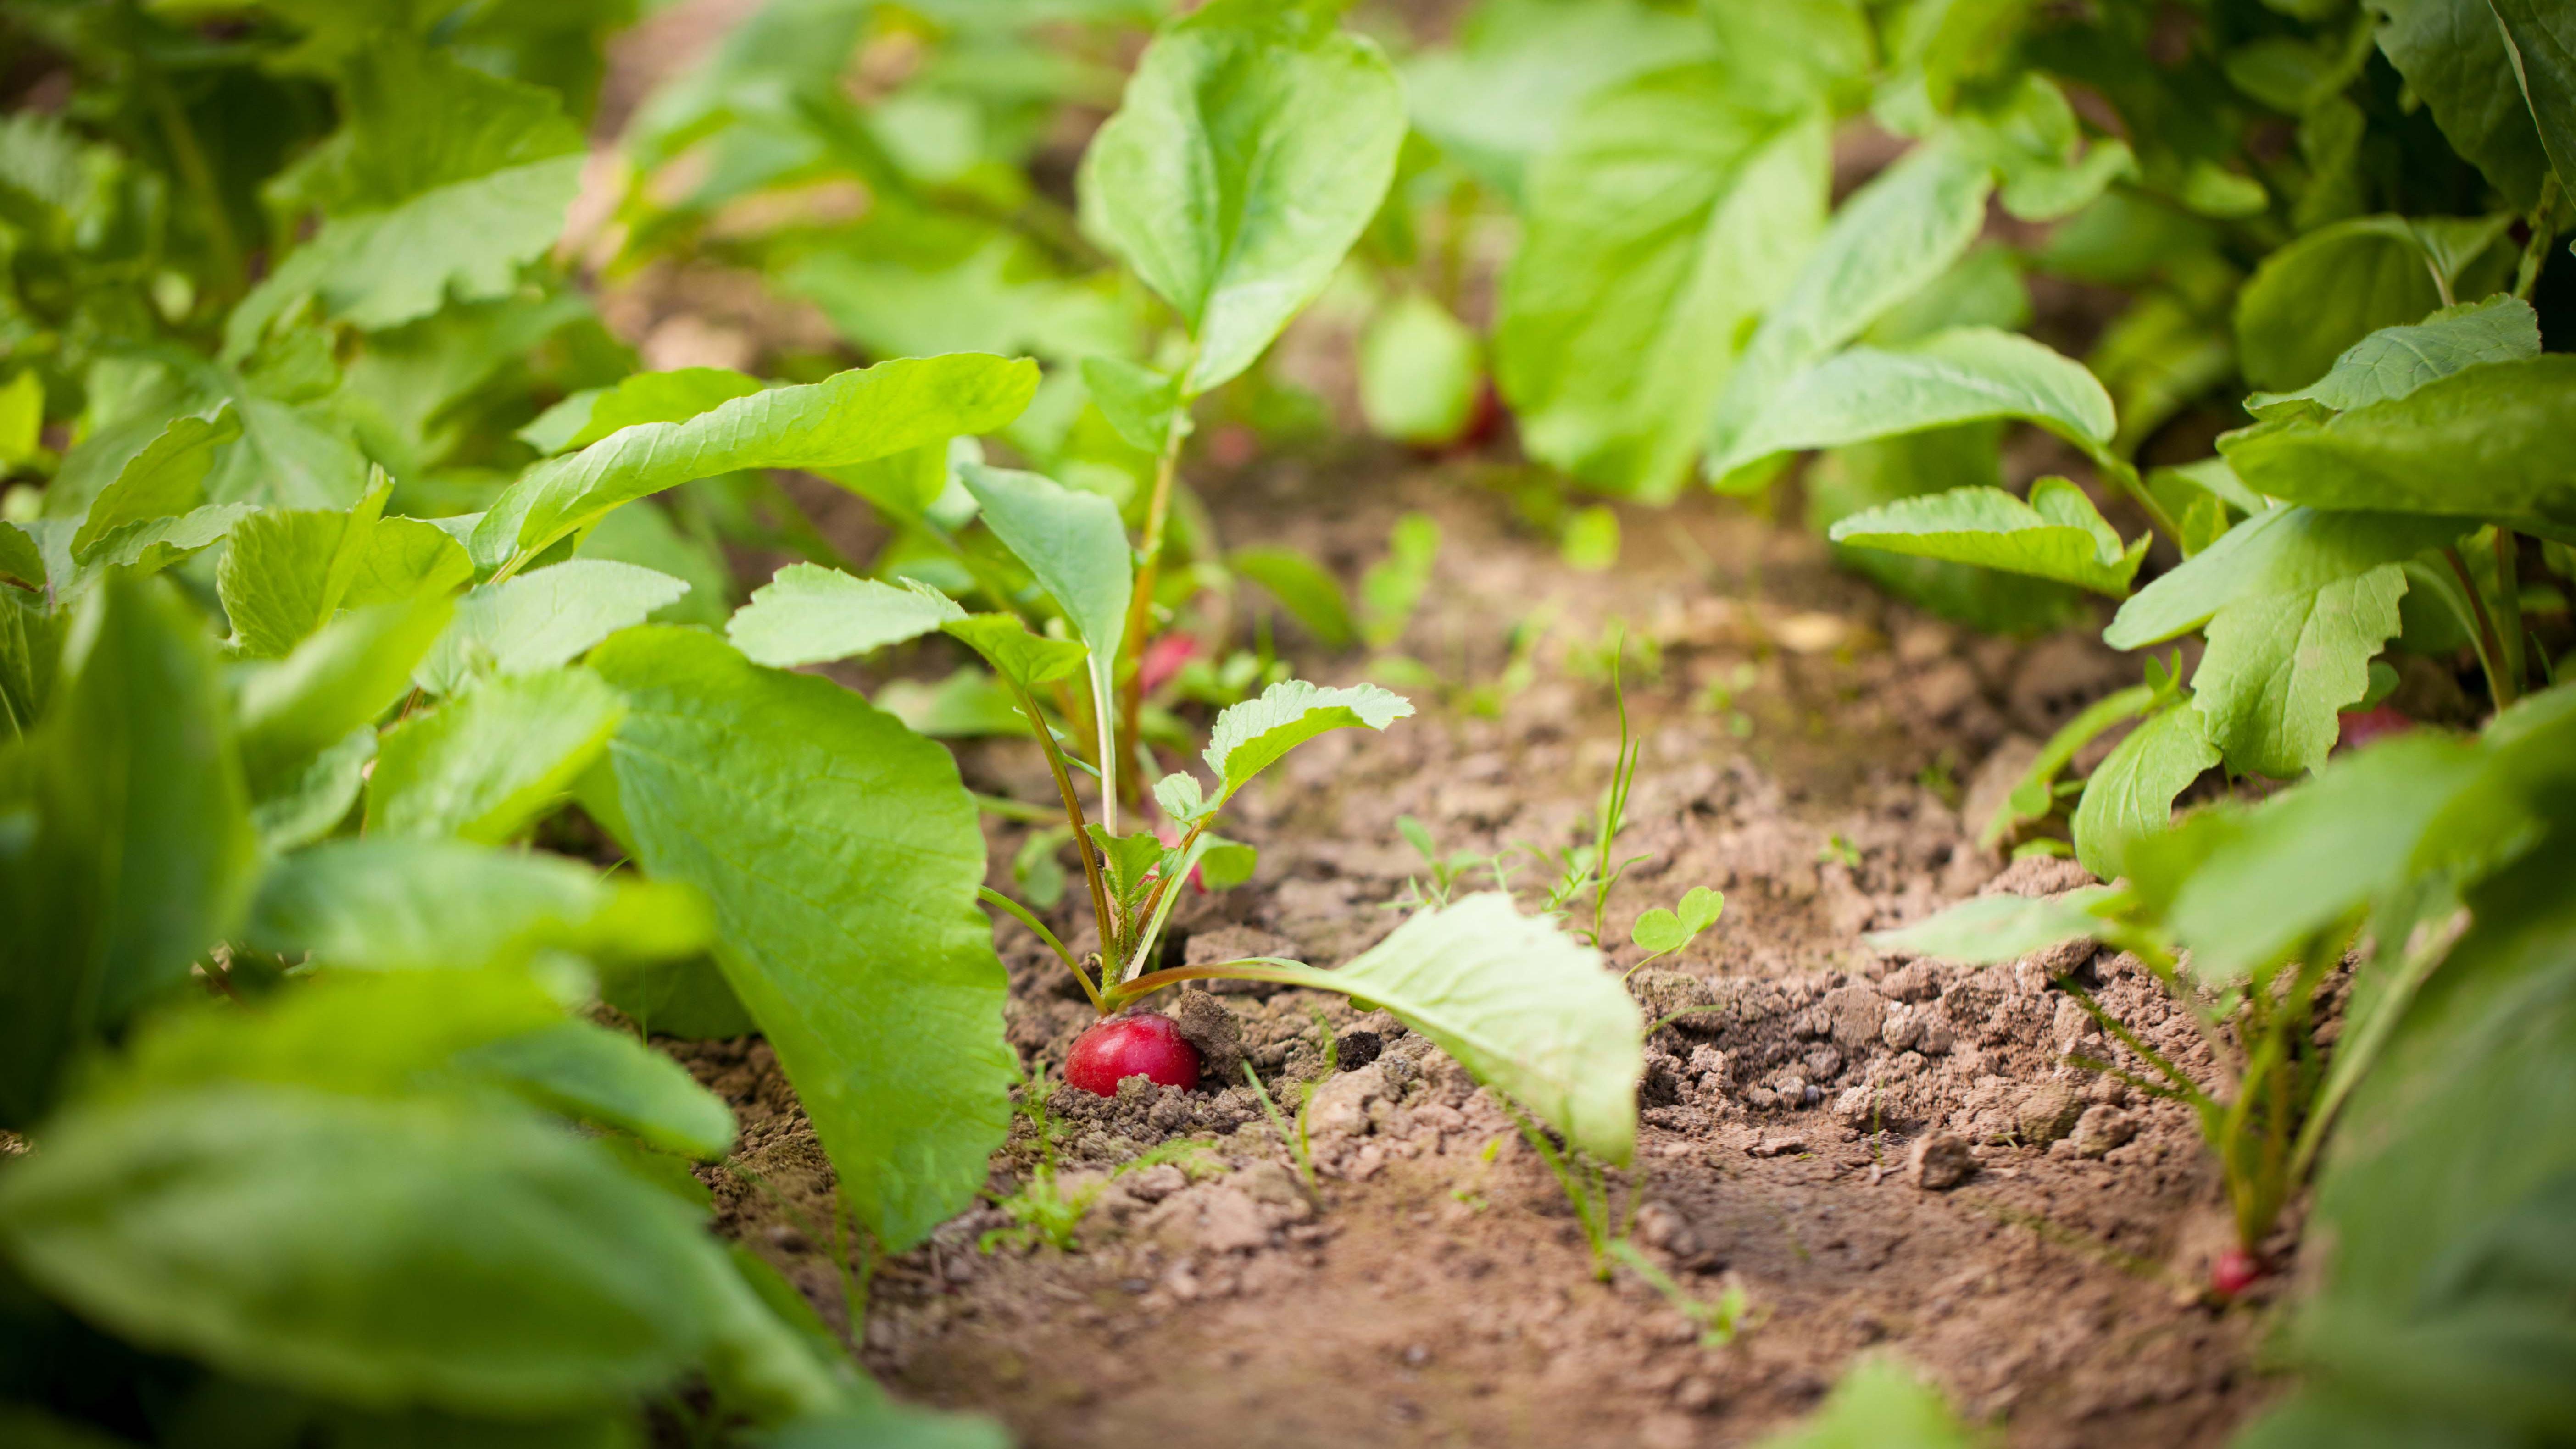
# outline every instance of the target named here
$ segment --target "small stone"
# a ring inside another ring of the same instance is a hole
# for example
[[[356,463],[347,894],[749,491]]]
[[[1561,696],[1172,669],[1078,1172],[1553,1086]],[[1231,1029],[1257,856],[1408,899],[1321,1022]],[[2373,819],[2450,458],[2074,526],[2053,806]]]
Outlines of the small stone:
[[[1717,1384],[1705,1376],[1693,1375],[1684,1378],[1674,1389],[1673,1402],[1677,1407],[1689,1412],[1700,1413],[1713,1408],[1721,1401],[1722,1394]]]
[[[1915,1185],[1926,1191],[1946,1191],[1961,1183],[1977,1169],[1967,1139],[1954,1133],[1938,1133],[1917,1140],[1909,1155],[1907,1172]]]
[[[1808,1143],[1803,1135],[1788,1135],[1763,1139],[1747,1149],[1749,1156],[1769,1158],[1806,1150]]]
[[[1157,1203],[1189,1186],[1187,1176],[1179,1167],[1169,1163],[1162,1163],[1129,1175],[1122,1184],[1128,1194],[1141,1202]]]
[[[2015,1112],[2015,1126],[2021,1138],[2030,1145],[2044,1146],[2068,1135],[2086,1110],[2084,1100],[2063,1086],[2043,1083],[2023,1097]]]
[[[1827,1045],[1810,1050],[1802,1059],[1808,1080],[1812,1083],[1829,1081],[1843,1069],[1844,1055],[1833,1046]]]
[[[1880,1037],[1889,1003],[1867,986],[1851,985],[1828,991],[1820,1003],[1833,1042],[1845,1051],[1859,1050]]]
[[[1921,1038],[1924,1013],[1900,1002],[1889,1010],[1882,1029],[1881,1038],[1888,1048],[1900,1052],[1914,1048]]]
[[[1311,1137],[1364,1136],[1371,1128],[1368,1103],[1387,1096],[1388,1082],[1382,1067],[1374,1064],[1351,1072],[1338,1074],[1326,1080],[1317,1090],[1309,1107],[1308,1128]]]
[[[2099,1158],[2133,1138],[2138,1130],[2135,1120],[2123,1110],[2107,1105],[2095,1105],[2084,1110],[2072,1133],[2071,1139],[2078,1153],[2087,1158]]]
[[[1635,1224],[1636,1237],[1648,1247],[1686,1257],[1696,1251],[1698,1246],[1695,1235],[1677,1210],[1662,1201],[1649,1201],[1639,1208]]]
[[[1876,1093],[1868,1086],[1854,1086],[1845,1089],[1835,1100],[1834,1111],[1836,1117],[1848,1125],[1863,1128],[1869,1126],[1876,1112]]]
[[[1199,1249],[1213,1253],[1256,1250],[1268,1244],[1269,1229],[1252,1197],[1235,1188],[1224,1184],[1207,1184],[1193,1191],[1198,1200],[1198,1218],[1194,1236]]]

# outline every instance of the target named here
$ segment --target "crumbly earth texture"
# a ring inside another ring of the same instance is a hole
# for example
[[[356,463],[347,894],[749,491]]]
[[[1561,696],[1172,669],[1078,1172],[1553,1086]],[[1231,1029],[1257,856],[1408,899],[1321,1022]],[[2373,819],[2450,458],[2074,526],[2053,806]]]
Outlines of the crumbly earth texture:
[[[1877,954],[1860,937],[1983,892],[2056,893],[2089,881],[2073,864],[1982,849],[1976,832],[2045,733],[2131,672],[2081,630],[2025,644],[1975,638],[1915,614],[1839,573],[1807,535],[1702,503],[1631,515],[1618,569],[1576,573],[1511,505],[1507,464],[1366,456],[1275,460],[1198,478],[1227,541],[1294,543],[1352,577],[1405,507],[1432,511],[1447,537],[1428,598],[1399,646],[1440,682],[1406,687],[1423,712],[1380,735],[1345,730],[1300,750],[1246,796],[1226,830],[1262,850],[1251,886],[1187,900],[1172,929],[1170,963],[1264,953],[1336,966],[1387,932],[1430,875],[1395,827],[1409,813],[1448,851],[1501,855],[1524,909],[1535,907],[1607,785],[1619,736],[1601,640],[1625,628],[1627,705],[1644,752],[1617,854],[1636,857],[1601,921],[1613,968],[1635,964],[1630,922],[1696,884],[1726,891],[1725,917],[1687,949],[1634,975],[1643,1020],[1690,1012],[1650,1037],[1637,1161],[1610,1181],[1633,1240],[1691,1301],[1741,1301],[1730,1335],[1713,1336],[1630,1269],[1600,1276],[1565,1194],[1499,1104],[1427,1040],[1333,996],[1224,982],[1179,1013],[1235,1045],[1285,1113],[1306,1105],[1314,1189],[1239,1070],[1187,1093],[1132,1079],[1110,1100],[1055,1086],[1065,1051],[1091,1014],[1062,969],[1014,923],[996,932],[1012,980],[1007,1036],[1048,1085],[993,1160],[989,1200],[878,1269],[853,1326],[830,1239],[830,1171],[767,1046],[752,1040],[667,1045],[743,1116],[735,1155],[709,1172],[722,1226],[789,1274],[901,1395],[999,1415],[1027,1445],[1740,1445],[1794,1420],[1863,1352],[1893,1349],[2013,1445],[2216,1444],[2277,1389],[2255,1363],[2278,1277],[2223,1310],[2198,1292],[2230,1234],[2216,1174],[2184,1106],[2142,1095],[2089,1063],[2145,1070],[2057,984],[2070,978],[2188,1071],[2211,1069],[2194,1025],[2130,959],[2077,947],[1983,970]],[[1051,798],[1031,751],[998,741],[960,750],[972,788],[1034,801]],[[1285,633],[1304,675],[1336,682],[1391,673]],[[1062,1250],[1005,1207],[1085,1204]],[[1024,827],[994,824],[994,883],[1004,889]],[[1079,952],[1091,941],[1075,886],[1055,922]],[[1588,893],[1568,925],[1592,929]],[[1481,867],[1453,889],[1491,888]]]

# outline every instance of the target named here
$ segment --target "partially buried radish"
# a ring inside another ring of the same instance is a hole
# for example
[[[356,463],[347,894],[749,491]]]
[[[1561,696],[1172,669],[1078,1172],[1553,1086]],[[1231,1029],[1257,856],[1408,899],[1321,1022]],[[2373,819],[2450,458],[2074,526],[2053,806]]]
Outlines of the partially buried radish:
[[[1141,1075],[1159,1084],[1189,1089],[1199,1084],[1201,1053],[1182,1034],[1176,1021],[1151,1012],[1105,1018],[1088,1029],[1075,1043],[1065,1064],[1065,1080],[1072,1086],[1102,1096],[1114,1096],[1122,1079]]]
[[[2212,1265],[2210,1276],[2211,1287],[2220,1298],[2233,1300],[2264,1275],[2265,1270],[2260,1260],[2251,1252],[2241,1246],[2230,1248],[2221,1253]]]

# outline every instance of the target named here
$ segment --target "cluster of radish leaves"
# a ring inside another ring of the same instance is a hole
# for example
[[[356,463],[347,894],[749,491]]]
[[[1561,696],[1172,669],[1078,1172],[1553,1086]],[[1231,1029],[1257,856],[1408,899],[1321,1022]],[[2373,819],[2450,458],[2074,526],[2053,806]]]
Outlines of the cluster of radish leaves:
[[[1216,971],[1367,995],[1601,1160],[1625,1161],[1635,1136],[1636,1012],[1594,954],[1491,894],[1420,915],[1337,972],[1276,960],[1153,972],[1155,943],[1183,881],[1249,873],[1250,853],[1207,832],[1219,808],[1261,769],[1322,728],[1385,725],[1409,708],[1384,691],[1282,684],[1220,716],[1206,756],[1214,783],[1174,774],[1154,791],[1180,842],[1122,827],[1118,762],[1137,760],[1132,650],[1152,626],[1154,547],[1137,564],[1114,506],[1035,475],[980,467],[954,441],[1009,428],[1041,387],[1036,365],[978,353],[898,360],[786,388],[707,368],[585,385],[502,443],[440,412],[492,381],[544,271],[530,267],[568,204],[579,136],[546,90],[497,80],[428,43],[370,45],[281,5],[292,60],[341,90],[347,122],[277,194],[319,223],[210,327],[162,315],[135,394],[105,391],[115,360],[72,355],[93,320],[65,315],[35,409],[87,387],[91,413],[25,514],[0,524],[8,742],[0,756],[0,868],[14,926],[0,952],[0,1119],[39,1148],[0,1172],[0,1249],[41,1296],[11,1295],[6,1332],[30,1342],[95,1328],[202,1366],[192,1397],[358,1439],[514,1421],[613,1437],[640,1408],[870,1443],[961,1431],[884,1405],[775,1273],[700,1231],[709,1198],[686,1165],[727,1151],[731,1115],[670,1062],[578,1013],[601,997],[660,1030],[769,1039],[838,1174],[841,1218],[814,1231],[852,1253],[902,1249],[974,1197],[1011,1111],[978,809],[945,750],[838,683],[781,669],[939,630],[983,656],[1056,765],[1113,966],[1089,983],[1107,1006]],[[1374,205],[1402,118],[1384,61],[1313,12],[1211,5],[1158,40],[1089,166],[1114,181],[1095,223],[1182,320],[1173,365],[1091,367],[1104,404],[1171,469],[1191,399],[1244,368],[1320,283]],[[698,591],[671,573],[587,551],[616,518],[697,479],[798,468],[984,532],[1026,576],[988,576],[995,612],[971,614],[935,588],[792,568],[715,633],[654,621]],[[638,870],[614,875],[539,849],[569,799]],[[1055,730],[1087,726],[1103,819],[1089,829]],[[497,488],[467,483],[472,457],[541,457]],[[11,1414],[71,1411],[50,1386],[10,1382]],[[11,136],[77,159],[67,130],[14,124]],[[484,506],[440,516],[449,486]]]

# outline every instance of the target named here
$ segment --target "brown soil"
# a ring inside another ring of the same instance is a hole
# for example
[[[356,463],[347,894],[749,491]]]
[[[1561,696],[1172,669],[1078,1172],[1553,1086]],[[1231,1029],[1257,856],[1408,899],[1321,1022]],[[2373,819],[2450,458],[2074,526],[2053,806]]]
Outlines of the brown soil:
[[[1578,574],[1513,518],[1502,463],[1423,464],[1363,453],[1271,462],[1199,482],[1230,541],[1292,543],[1353,574],[1406,506],[1433,511],[1447,535],[1433,590],[1403,646],[1451,682],[1383,736],[1347,730],[1305,748],[1245,799],[1229,830],[1263,849],[1256,883],[1184,908],[1174,960],[1272,952],[1335,965],[1395,925],[1391,902],[1421,865],[1394,829],[1399,813],[1424,820],[1445,852],[1576,843],[1611,771],[1618,731],[1598,641],[1623,624],[1653,662],[1629,667],[1628,705],[1645,751],[1619,853],[1643,855],[1610,901],[1604,936],[1624,969],[1633,916],[1703,883],[1728,892],[1725,919],[1637,987],[1651,1013],[1711,1007],[1652,1038],[1637,1166],[1614,1177],[1640,1246],[1700,1300],[1739,1288],[1750,1308],[1732,1343],[1717,1346],[1627,1269],[1601,1283],[1565,1196],[1495,1103],[1428,1042],[1315,993],[1233,990],[1217,996],[1277,1099],[1324,1075],[1321,1030],[1374,1033],[1382,1055],[1332,1075],[1314,1106],[1318,1204],[1247,1089],[1051,1094],[1062,1190],[1097,1193],[1073,1251],[977,1241],[1011,1220],[995,1206],[972,1210],[878,1272],[862,1337],[870,1367],[908,1397],[999,1414],[1029,1445],[1716,1444],[1747,1443],[1808,1409],[1857,1353],[1892,1347],[2015,1445],[2216,1444],[2272,1390],[2249,1367],[2265,1308],[2211,1309],[2193,1295],[2226,1231],[2214,1174],[2185,1108],[2137,1097],[2065,1058],[2122,1059],[2050,978],[2073,969],[2124,1019],[2187,1065],[2206,1065],[2188,1025],[2124,959],[2082,952],[1977,971],[1881,957],[1859,938],[1986,889],[2044,894],[2086,879],[2061,861],[2002,862],[1973,831],[2038,737],[2128,673],[2082,631],[2022,646],[1956,634],[1835,573],[1811,539],[1708,502],[1631,516],[1618,569]],[[715,1177],[722,1222],[840,1315],[840,1275],[810,1225],[828,1221],[829,1170],[765,1046],[739,1042],[672,1046],[743,1113],[742,1148]],[[1089,1010],[1019,927],[1003,925],[1012,1039],[1033,1064],[1058,1063]],[[1048,795],[1032,751],[998,743],[961,751],[974,788],[1036,801]],[[1529,687],[1482,715],[1467,687],[1499,679],[1516,624],[1549,619]],[[1969,1174],[1947,1191],[1917,1185],[1915,1145],[1951,1133]],[[1028,1122],[993,1165],[997,1199],[1022,1188],[1040,1157]],[[1301,651],[1310,677],[1360,678],[1366,661]],[[995,884],[1003,886],[1019,830],[994,828]],[[1551,872],[1531,863],[1513,881],[1527,909]],[[1150,1147],[1196,1141],[1182,1161],[1134,1166]]]

